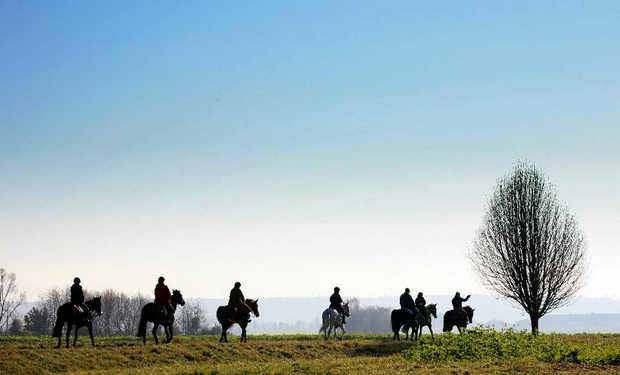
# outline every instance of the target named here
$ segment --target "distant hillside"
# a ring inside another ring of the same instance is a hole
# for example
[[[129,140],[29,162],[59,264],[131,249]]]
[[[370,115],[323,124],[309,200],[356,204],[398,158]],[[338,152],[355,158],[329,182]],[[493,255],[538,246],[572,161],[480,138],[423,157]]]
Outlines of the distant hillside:
[[[543,317],[540,321],[540,330],[546,333],[550,333],[554,332],[559,333],[620,333],[620,313],[614,313],[605,314],[597,313],[592,313],[590,314],[578,314],[550,315]],[[529,320],[522,320],[517,323],[518,328],[529,329],[530,325]]]

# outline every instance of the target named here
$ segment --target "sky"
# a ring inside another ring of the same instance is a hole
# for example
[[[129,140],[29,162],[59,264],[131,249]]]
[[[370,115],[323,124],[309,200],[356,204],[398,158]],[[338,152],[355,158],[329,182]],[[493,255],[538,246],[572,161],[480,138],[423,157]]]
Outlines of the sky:
[[[235,281],[241,281],[246,297],[305,296],[328,295],[337,284],[344,296],[396,295],[406,287],[432,294],[488,294],[473,274],[466,255],[482,222],[485,206],[498,178],[510,172],[516,160],[529,160],[542,169],[557,187],[561,201],[570,207],[587,238],[590,270],[583,296],[617,296],[620,238],[620,21],[619,1],[507,2],[484,1],[454,2],[276,1],[254,2],[164,1],[48,1],[0,1],[0,266],[17,275],[18,286],[32,300],[51,287],[70,285],[76,275],[88,289],[151,293],[159,275],[187,297],[225,298]]]

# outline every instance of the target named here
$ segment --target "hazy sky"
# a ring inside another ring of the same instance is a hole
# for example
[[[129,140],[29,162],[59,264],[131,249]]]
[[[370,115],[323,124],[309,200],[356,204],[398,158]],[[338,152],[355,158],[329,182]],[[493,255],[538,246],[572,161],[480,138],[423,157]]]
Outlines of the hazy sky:
[[[406,286],[432,294],[483,293],[465,257],[481,222],[485,203],[498,177],[508,173],[516,159],[529,159],[543,169],[557,186],[561,197],[574,211],[588,239],[591,270],[586,296],[620,295],[617,288],[620,259],[620,1],[505,2],[348,2],[66,1],[2,1],[0,11],[0,266],[17,273],[19,286],[33,300],[50,286],[66,286],[78,274],[87,288],[151,293],[159,275],[190,297],[224,297],[238,279],[248,297],[322,295],[339,285],[344,296],[396,295]]]

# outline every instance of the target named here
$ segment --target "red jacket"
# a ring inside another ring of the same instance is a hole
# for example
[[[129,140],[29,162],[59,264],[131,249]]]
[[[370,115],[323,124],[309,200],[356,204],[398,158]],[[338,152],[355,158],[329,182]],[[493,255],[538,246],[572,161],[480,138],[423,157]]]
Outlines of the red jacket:
[[[155,294],[155,303],[171,303],[171,293],[169,289],[166,285],[162,284],[157,284],[154,292]]]

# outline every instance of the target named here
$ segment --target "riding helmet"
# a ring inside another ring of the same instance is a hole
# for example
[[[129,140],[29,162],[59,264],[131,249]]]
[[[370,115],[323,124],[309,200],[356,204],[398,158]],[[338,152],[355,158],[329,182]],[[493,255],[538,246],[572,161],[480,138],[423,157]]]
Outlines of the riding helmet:
[[[159,284],[160,283],[163,283],[165,280],[166,279],[162,276],[161,275],[158,279]]]
[[[237,287],[241,287],[241,283],[239,282],[235,282],[234,286]]]
[[[340,291],[340,288],[339,287],[335,287],[334,290],[336,292]]]
[[[75,283],[79,283],[77,284],[81,283],[81,281],[79,277],[75,277],[73,281]]]

